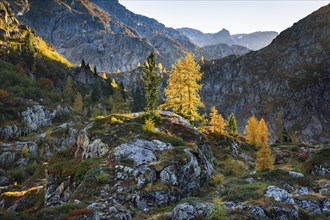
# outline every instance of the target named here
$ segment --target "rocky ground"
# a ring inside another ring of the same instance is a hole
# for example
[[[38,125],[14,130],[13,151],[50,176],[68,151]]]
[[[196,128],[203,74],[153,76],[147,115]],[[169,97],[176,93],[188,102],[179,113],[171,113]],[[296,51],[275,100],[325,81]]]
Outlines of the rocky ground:
[[[71,112],[70,108],[58,107],[52,110],[39,105],[34,105],[21,113],[24,123],[10,130],[7,126],[0,129],[2,137],[7,136],[1,143],[0,163],[1,219],[171,219],[207,219],[219,206],[228,219],[323,219],[330,217],[330,179],[329,146],[289,145],[272,145],[276,165],[274,171],[256,172],[255,156],[257,148],[247,145],[243,137],[236,137],[201,133],[193,127],[183,118],[170,112],[162,112],[153,131],[143,130],[144,117],[142,113],[103,116],[89,120]],[[219,205],[215,198],[221,198],[223,202]]]

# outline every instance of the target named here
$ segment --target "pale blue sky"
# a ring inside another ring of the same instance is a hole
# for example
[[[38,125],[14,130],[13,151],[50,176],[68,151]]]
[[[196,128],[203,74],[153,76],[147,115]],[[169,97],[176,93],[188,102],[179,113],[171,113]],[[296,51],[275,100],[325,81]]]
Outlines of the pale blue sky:
[[[144,15],[149,17],[154,18],[168,27],[178,28],[183,27],[189,27],[197,29],[207,33],[213,33],[225,28],[229,30],[231,34],[244,33],[249,33],[257,31],[275,31],[280,32],[291,26],[296,22],[316,10],[325,5],[329,4],[330,0],[311,0],[307,1],[287,0],[261,0],[257,1],[241,0],[226,0],[228,1],[220,0],[166,0],[119,0],[125,7],[135,13]]]

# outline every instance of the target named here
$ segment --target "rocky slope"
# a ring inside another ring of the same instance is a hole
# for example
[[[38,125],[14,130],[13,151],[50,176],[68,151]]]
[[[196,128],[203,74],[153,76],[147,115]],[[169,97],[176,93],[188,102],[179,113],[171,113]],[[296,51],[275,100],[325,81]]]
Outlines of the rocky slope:
[[[216,33],[204,33],[200,31],[190,28],[181,28],[177,29],[181,34],[187,36],[192,42],[201,47],[203,47],[211,45],[215,45],[220,43],[230,45],[228,46],[235,45],[239,45],[247,48],[251,50],[258,50],[270,44],[272,41],[279,33],[271,31],[267,32],[256,32],[248,34],[242,34],[230,35],[229,30],[223,29]]]
[[[330,146],[288,145],[272,145],[276,167],[274,171],[256,172],[255,156],[257,148],[246,143],[244,138],[227,136],[212,133],[204,134],[196,130],[183,118],[170,112],[161,112],[154,130],[143,130],[144,118],[143,112],[138,114],[112,115],[90,119],[72,116],[38,128],[34,134],[21,137],[10,143],[0,143],[0,189],[1,219],[78,219],[162,219],[167,220],[208,219],[214,209],[219,208],[218,204],[213,199],[222,198],[224,202],[221,214],[228,213],[228,219],[291,219],[326,218],[330,216],[329,185],[330,165],[328,159]],[[27,112],[31,117],[41,111],[42,107],[37,107]],[[36,123],[34,119],[26,123],[30,125]],[[12,184],[15,180],[18,184]]]
[[[203,47],[203,53],[205,58],[210,60],[215,59],[220,59],[227,56],[232,55],[238,55],[240,56],[249,53],[250,51],[252,51],[247,48],[242,46],[234,45],[230,46],[226,44],[223,44],[219,43],[221,44],[207,46]]]
[[[251,114],[261,117],[265,117],[271,126],[275,125],[276,114],[282,111],[285,123],[291,133],[298,132],[303,141],[321,141],[329,140],[330,129],[329,125],[330,117],[329,113],[330,93],[330,57],[328,52],[330,43],[329,33],[330,5],[327,5],[298,22],[288,29],[284,31],[267,47],[259,51],[249,53],[241,57],[230,56],[217,61],[213,64],[210,62],[202,67],[204,74],[202,95],[208,107],[215,105],[227,116],[231,112],[235,113],[241,122],[245,123]],[[243,123],[239,128],[243,129]]]
[[[122,70],[130,70],[136,68],[137,64],[144,61],[147,56],[151,51],[156,50],[158,54],[158,62],[163,63],[164,66],[170,67],[176,60],[186,52],[191,52],[199,57],[200,51],[187,37],[180,35],[178,31],[166,27],[155,20],[132,13],[116,1],[95,0],[93,1],[85,0],[81,1],[77,0],[73,1],[66,0],[56,1],[45,1],[31,0],[27,1],[11,0],[11,4],[15,7],[15,12],[19,15],[19,19],[36,30],[38,34],[55,47],[58,51],[75,64],[79,64],[83,58],[89,63],[97,66],[99,70],[108,71],[116,71],[118,67]],[[16,2],[22,3],[17,7]]]

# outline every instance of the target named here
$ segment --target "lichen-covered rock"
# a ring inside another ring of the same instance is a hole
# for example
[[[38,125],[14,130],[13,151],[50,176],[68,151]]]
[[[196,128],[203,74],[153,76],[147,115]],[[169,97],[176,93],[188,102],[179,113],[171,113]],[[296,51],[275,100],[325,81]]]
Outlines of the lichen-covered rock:
[[[67,107],[58,106],[56,109],[52,110],[47,109],[40,105],[36,104],[31,107],[29,107],[19,115],[21,115],[21,120],[25,125],[9,125],[4,127],[0,127],[0,136],[4,138],[4,140],[8,140],[12,138],[20,137],[28,134],[39,129],[51,126],[53,121],[57,114],[62,114],[60,113],[72,111]]]
[[[0,168],[8,168],[12,167],[15,162],[15,157],[16,159],[15,153],[11,152],[5,152],[0,155]]]
[[[168,215],[168,219],[171,220],[185,220],[202,219],[206,219],[207,215],[214,205],[211,203],[201,203],[195,202],[197,203],[186,202],[188,203],[183,203],[176,206]]]
[[[299,213],[298,207],[296,206],[287,207],[273,206],[273,208],[272,206],[268,212],[268,216],[270,219],[274,219],[289,220],[298,219]]]
[[[297,172],[292,171],[288,171],[288,174],[293,177],[295,178],[299,178],[304,177],[304,174]]]
[[[74,191],[76,187],[73,182],[71,178],[72,177],[68,177],[63,181],[60,180],[60,175],[58,174],[53,173],[46,175],[46,179],[47,183],[46,187],[45,202],[47,206],[55,206],[60,205],[67,202]]]
[[[265,195],[267,197],[271,197],[275,199],[277,201],[283,203],[283,204],[288,203],[294,204],[294,201],[292,195],[285,190],[283,189],[281,189],[275,186],[268,186]]]
[[[86,159],[96,157],[100,157],[108,153],[109,149],[107,144],[103,143],[101,139],[96,139],[92,141],[90,140],[88,136],[85,132],[81,132],[81,134],[79,134],[77,141],[77,149],[75,153],[76,158],[77,157],[80,156],[84,159]]]
[[[301,208],[309,212],[317,215],[321,215],[323,214],[327,215],[329,214],[330,206],[330,199],[316,200],[303,199],[295,198],[294,200],[297,205]]]
[[[312,169],[312,174],[315,175],[320,176],[324,176],[330,174],[330,167],[324,165],[320,165],[318,166],[314,166],[313,171]]]
[[[256,217],[260,218],[267,219],[267,217],[264,210],[259,206],[256,206],[247,204],[231,202],[226,202],[225,204],[225,208],[230,212],[243,211],[247,211],[248,214],[251,219],[252,217],[252,219]]]
[[[296,189],[295,192],[300,195],[305,195],[309,194],[311,190],[307,187],[301,187],[303,188]]]

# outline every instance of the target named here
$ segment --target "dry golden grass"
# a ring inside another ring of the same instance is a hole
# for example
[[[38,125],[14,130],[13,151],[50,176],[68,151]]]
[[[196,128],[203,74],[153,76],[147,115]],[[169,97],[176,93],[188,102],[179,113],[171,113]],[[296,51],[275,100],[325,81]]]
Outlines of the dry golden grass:
[[[44,186],[36,186],[38,187],[33,187],[29,189],[21,191],[10,191],[2,193],[6,196],[13,197],[22,197],[26,194],[30,192],[38,191],[40,189],[44,188]]]

